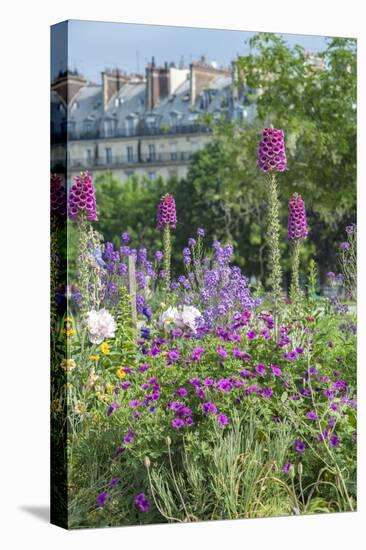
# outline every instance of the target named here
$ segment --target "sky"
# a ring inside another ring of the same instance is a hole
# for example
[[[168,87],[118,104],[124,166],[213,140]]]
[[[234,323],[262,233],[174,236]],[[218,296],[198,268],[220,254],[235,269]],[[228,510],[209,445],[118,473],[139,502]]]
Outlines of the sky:
[[[177,66],[182,59],[185,65],[205,55],[208,62],[216,62],[218,66],[227,66],[239,54],[244,54],[249,51],[245,41],[256,33],[254,32],[151,25],[69,20],[68,47],[69,69],[76,69],[90,81],[100,82],[100,73],[107,68],[119,68],[129,73],[134,72],[144,73],[145,68],[153,55],[157,64],[174,61]],[[325,37],[307,35],[283,34],[282,36],[292,45],[299,44],[309,51],[316,52],[325,48]],[[54,33],[51,38],[53,49],[52,77],[65,68],[60,46],[62,23],[53,27]]]

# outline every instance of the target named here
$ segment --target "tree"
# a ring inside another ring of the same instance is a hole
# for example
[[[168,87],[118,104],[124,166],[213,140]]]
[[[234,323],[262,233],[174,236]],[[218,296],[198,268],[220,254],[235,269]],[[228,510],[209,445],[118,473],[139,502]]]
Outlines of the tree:
[[[356,43],[354,39],[337,38],[329,39],[325,51],[312,58],[301,46],[289,47],[282,38],[272,34],[259,34],[249,40],[251,54],[239,58],[237,62],[239,79],[251,88],[259,91],[256,97],[257,119],[264,126],[270,123],[285,130],[290,169],[281,180],[288,197],[295,190],[304,196],[310,217],[311,239],[317,244],[317,254],[323,269],[327,271],[327,263],[334,265],[335,247],[346,224],[356,219]]]

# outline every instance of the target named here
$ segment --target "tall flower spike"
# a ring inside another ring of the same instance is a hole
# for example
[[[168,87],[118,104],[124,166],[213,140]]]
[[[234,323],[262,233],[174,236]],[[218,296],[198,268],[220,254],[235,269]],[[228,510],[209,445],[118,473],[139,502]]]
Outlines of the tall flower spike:
[[[176,206],[174,196],[167,194],[161,198],[157,212],[157,228],[163,232],[163,241],[164,257],[163,255],[164,263],[165,287],[168,291],[170,287],[171,248],[171,241],[170,230],[176,228],[177,219],[176,214]]]
[[[258,165],[263,172],[276,171],[281,172],[287,170],[287,162],[284,139],[284,132],[282,129],[270,128],[265,128],[262,133],[262,137],[259,144],[258,157]]]
[[[157,214],[157,228],[162,232],[167,224],[171,229],[175,229],[177,221],[176,214],[176,206],[174,197],[170,194],[166,194],[161,198],[158,209]]]
[[[297,240],[302,240],[306,238],[308,234],[306,211],[304,202],[302,198],[298,193],[294,193],[291,198],[288,206],[289,210],[288,225],[288,240],[292,241]]]
[[[77,222],[79,219],[81,212],[84,212],[87,220],[92,221],[96,221],[97,219],[95,190],[91,177],[86,170],[78,176],[74,177],[74,182],[70,190],[69,195],[68,213],[71,220]]]
[[[59,218],[63,219],[66,217],[67,205],[67,197],[66,188],[63,182],[62,177],[56,174],[51,174],[50,184],[50,202],[51,214]]]

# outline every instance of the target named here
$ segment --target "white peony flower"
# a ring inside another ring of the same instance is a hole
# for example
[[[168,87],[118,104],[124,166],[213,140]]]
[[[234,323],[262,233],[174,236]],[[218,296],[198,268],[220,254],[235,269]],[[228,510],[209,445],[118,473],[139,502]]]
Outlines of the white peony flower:
[[[202,318],[202,316],[199,310],[193,306],[190,306],[184,305],[181,312],[180,313],[180,317],[182,324],[188,326],[192,331],[196,332],[196,321]]]
[[[105,338],[112,338],[115,336],[115,332],[117,328],[116,324],[111,314],[104,308],[98,311],[94,310],[89,311],[87,315],[87,325],[89,332],[89,338],[91,343],[98,344],[102,343]]]
[[[179,310],[175,307],[174,307],[169,306],[168,309],[161,313],[160,317],[159,318],[159,323],[165,330],[169,330],[170,329],[172,325],[176,325],[180,323],[180,314]]]
[[[159,325],[165,329],[163,330],[170,330],[172,326],[185,327],[183,326],[189,327],[192,331],[196,332],[196,320],[202,317],[201,313],[196,307],[186,305],[179,309],[176,307],[170,307],[160,315],[159,320]]]

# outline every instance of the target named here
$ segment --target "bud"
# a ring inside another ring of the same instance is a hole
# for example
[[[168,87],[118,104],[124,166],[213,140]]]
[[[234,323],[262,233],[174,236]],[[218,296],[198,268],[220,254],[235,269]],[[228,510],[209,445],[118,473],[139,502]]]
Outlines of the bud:
[[[303,466],[301,462],[298,465],[298,473],[301,478],[303,471]]]
[[[166,443],[169,448],[171,445],[171,439],[168,435],[166,438]]]
[[[151,464],[150,460],[148,456],[145,456],[144,460],[144,464],[146,468],[149,468]]]

